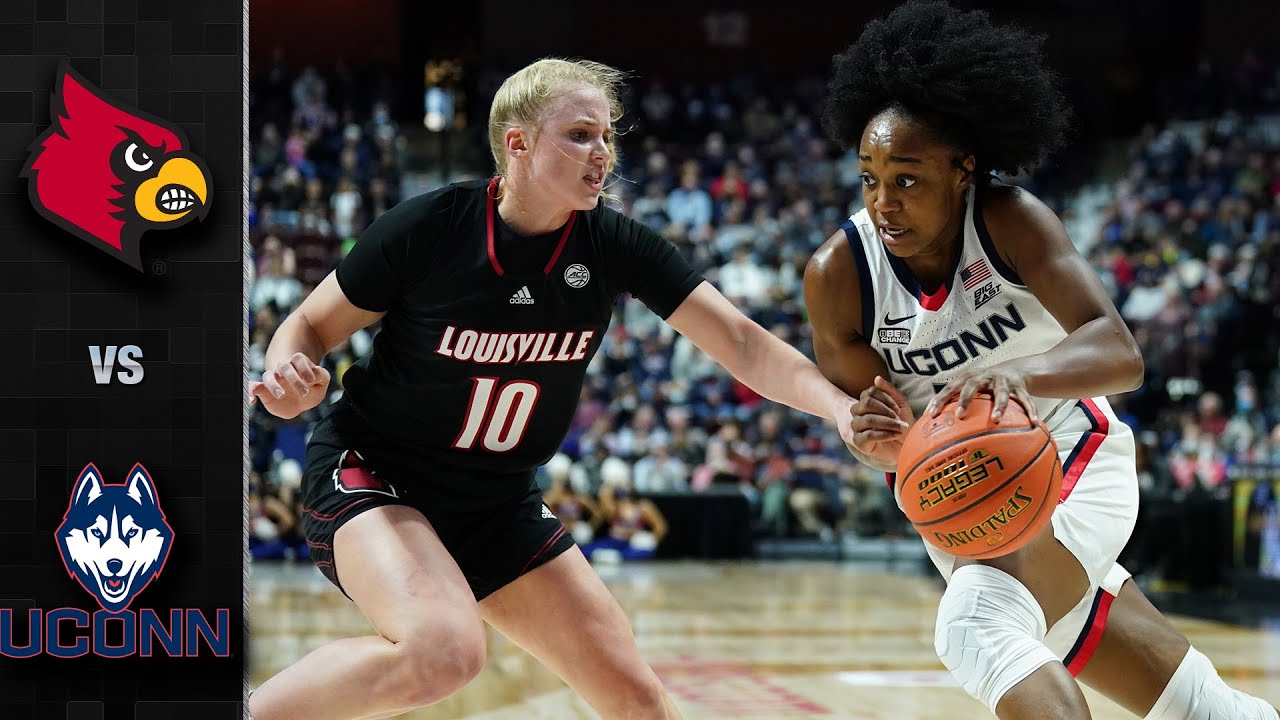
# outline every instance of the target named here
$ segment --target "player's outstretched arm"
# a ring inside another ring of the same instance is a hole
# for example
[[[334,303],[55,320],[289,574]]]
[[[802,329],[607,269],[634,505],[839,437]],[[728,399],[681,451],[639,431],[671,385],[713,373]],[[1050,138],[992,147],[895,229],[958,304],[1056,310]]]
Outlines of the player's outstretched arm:
[[[359,330],[375,322],[384,314],[364,310],[351,303],[342,291],[334,273],[330,274],[278,327],[266,352],[264,373],[261,380],[250,382],[248,390],[250,404],[257,398],[270,413],[289,420],[317,405],[325,398],[330,379],[328,371],[319,365],[324,355]]]
[[[813,415],[833,420],[847,443],[852,439],[849,420],[854,399],[830,382],[808,358],[744,315],[711,284],[703,281],[666,320],[670,325],[724,367],[736,378],[764,397]]]

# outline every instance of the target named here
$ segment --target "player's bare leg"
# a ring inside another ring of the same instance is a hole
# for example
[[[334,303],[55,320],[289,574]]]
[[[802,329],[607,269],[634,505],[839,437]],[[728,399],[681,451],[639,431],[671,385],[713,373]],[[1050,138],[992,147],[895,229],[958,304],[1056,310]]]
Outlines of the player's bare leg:
[[[470,587],[425,517],[414,509],[401,506],[385,506],[365,512],[340,527],[334,539],[335,568],[344,589],[373,624],[379,635],[339,640],[317,649],[264,683],[250,698],[250,712],[255,720],[349,720],[389,716],[444,699],[468,683],[482,668],[486,657],[483,623]]]
[[[479,605],[486,622],[534,656],[584,698],[604,719],[625,718],[637,720],[673,719],[681,717],[652,669],[641,656],[626,615],[576,545],[548,563],[528,573],[484,599]]]
[[[1106,627],[1096,650],[1079,676],[1080,680],[1139,717],[1148,716],[1187,657],[1192,645],[1149,601],[1130,578],[1112,603]],[[1219,710],[1212,716],[1237,717],[1229,712],[1262,714],[1267,710],[1258,703],[1252,708]],[[1200,684],[1207,680],[1217,686],[1217,680],[1205,677]],[[1204,706],[1205,717],[1215,710]],[[1218,695],[1228,696],[1222,687],[1218,687]],[[1215,700],[1200,700],[1201,705]]]

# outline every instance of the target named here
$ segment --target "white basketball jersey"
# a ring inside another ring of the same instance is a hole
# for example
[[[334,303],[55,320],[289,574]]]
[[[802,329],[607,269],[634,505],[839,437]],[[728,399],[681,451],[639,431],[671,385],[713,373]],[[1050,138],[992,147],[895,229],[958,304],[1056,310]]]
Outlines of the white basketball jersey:
[[[904,262],[885,249],[867,209],[860,211],[843,224],[856,264],[861,285],[863,334],[885,361],[892,383],[904,392],[917,416],[940,387],[967,368],[992,366],[1008,359],[1041,353],[1059,343],[1068,334],[1000,257],[987,234],[974,188],[967,191],[962,253],[951,280],[931,295],[924,292]],[[1054,410],[1071,401],[1053,398],[1035,398],[1040,417],[1049,423]]]
[[[951,278],[932,295],[924,294],[903,261],[887,252],[866,209],[843,223],[860,279],[864,336],[885,361],[892,382],[905,393],[917,416],[940,387],[965,369],[987,367],[1012,358],[1042,353],[1059,343],[1067,333],[999,256],[987,234],[976,190],[968,190],[961,256]],[[1094,587],[1105,587],[1113,596],[1128,574],[1115,562],[1129,539],[1137,514],[1138,490],[1134,461],[1135,447],[1131,430],[1115,416],[1105,397],[1061,399],[1035,397],[1038,413],[1054,437],[1063,471],[1062,489],[1052,519],[1055,537],[1079,560]],[[1088,592],[1075,609],[1051,628],[1044,641],[1068,667],[1078,660],[1079,640],[1092,628],[1094,599],[1103,595]],[[950,579],[956,558],[934,545],[925,543],[930,557],[945,578]],[[895,486],[891,474],[886,474],[891,488]]]

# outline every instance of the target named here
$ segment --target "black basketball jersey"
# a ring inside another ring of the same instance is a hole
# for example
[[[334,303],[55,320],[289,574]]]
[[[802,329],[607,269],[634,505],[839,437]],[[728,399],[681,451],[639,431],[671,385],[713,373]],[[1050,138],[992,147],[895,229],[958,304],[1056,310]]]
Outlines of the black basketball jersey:
[[[574,212],[565,227],[543,236],[521,237],[506,227],[497,211],[491,181],[457,183],[403,202],[372,223],[337,268],[337,280],[349,300],[359,308],[386,313],[370,353],[348,369],[343,379],[345,398],[382,441],[429,463],[499,473],[524,471],[545,463],[559,448],[575,413],[586,370],[607,329],[617,296],[629,291],[665,320],[703,280],[672,244],[651,229],[602,205],[589,212]]]

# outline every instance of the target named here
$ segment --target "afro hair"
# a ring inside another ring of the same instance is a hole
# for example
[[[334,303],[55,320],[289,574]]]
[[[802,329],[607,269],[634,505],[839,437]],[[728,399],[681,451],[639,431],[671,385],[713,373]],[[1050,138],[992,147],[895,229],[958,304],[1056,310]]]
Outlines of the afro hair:
[[[1033,167],[1066,143],[1072,115],[1055,73],[1047,65],[1042,50],[1044,38],[1016,26],[995,26],[983,11],[962,11],[936,0],[912,1],[867,25],[858,41],[834,58],[822,125],[840,147],[857,147],[866,124],[881,111],[895,107],[933,132],[940,140],[976,157],[976,179],[986,183],[993,171],[1013,175]]]

